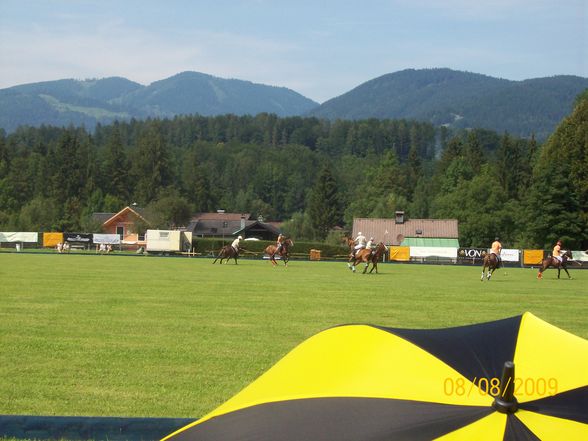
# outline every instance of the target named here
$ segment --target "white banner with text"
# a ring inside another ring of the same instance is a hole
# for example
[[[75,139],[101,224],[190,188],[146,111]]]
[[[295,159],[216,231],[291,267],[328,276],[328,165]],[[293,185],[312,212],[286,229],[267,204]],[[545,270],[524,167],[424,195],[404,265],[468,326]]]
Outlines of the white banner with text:
[[[504,249],[504,247],[501,251],[500,256],[503,261],[508,262],[518,262],[520,259],[520,250],[516,249]]]
[[[120,244],[121,240],[120,235],[116,234],[102,234],[94,233],[93,236],[93,243],[96,244]]]
[[[458,249],[451,247],[414,247],[410,246],[410,257],[442,257],[456,259],[458,254]]]

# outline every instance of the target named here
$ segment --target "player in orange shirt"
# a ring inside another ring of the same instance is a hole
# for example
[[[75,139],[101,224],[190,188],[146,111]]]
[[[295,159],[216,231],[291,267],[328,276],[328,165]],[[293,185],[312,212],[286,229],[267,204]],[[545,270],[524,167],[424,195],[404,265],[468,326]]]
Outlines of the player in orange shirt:
[[[497,259],[498,263],[497,267],[498,269],[501,265],[502,261],[500,256],[502,248],[502,245],[499,239],[499,237],[495,237],[495,239],[491,246],[491,250],[490,253],[495,255]]]
[[[552,253],[552,257],[556,258],[561,264],[562,260],[562,254],[561,249],[562,243],[559,239],[553,249]]]

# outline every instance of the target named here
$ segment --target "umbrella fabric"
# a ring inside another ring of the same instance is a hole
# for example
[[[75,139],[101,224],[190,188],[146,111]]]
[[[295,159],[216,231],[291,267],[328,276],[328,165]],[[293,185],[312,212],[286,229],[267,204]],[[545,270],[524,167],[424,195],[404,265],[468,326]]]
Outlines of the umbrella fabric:
[[[176,441],[185,440],[247,441],[252,440],[292,441],[307,440],[329,441],[430,440],[588,440],[588,341],[548,324],[529,313],[519,316],[491,322],[444,329],[424,330],[398,329],[367,325],[347,325],[330,328],[304,341],[255,381],[208,415],[163,439]],[[506,362],[514,362],[514,377],[500,382]],[[514,397],[507,407],[500,404],[510,381]]]

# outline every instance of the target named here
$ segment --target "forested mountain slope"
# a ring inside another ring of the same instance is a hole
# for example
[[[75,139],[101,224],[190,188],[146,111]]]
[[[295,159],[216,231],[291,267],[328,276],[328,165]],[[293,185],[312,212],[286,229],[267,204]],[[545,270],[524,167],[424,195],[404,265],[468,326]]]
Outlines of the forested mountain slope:
[[[0,90],[0,127],[10,132],[23,125],[37,127],[43,125],[66,126],[83,126],[92,130],[98,123],[107,124],[117,120],[144,119],[148,117],[171,117],[189,114],[212,115],[232,114],[239,115],[266,113],[273,113],[279,116],[300,115],[317,106],[317,103],[287,88],[270,86],[233,79],[224,79],[196,72],[185,72],[144,86],[126,79],[115,77],[96,80],[78,80],[70,79],[27,84]]]
[[[338,97],[331,99],[308,113],[314,116],[332,119],[364,119],[369,118],[412,119],[429,122],[437,126],[444,125],[454,128],[484,128],[500,132],[506,131],[516,136],[529,137],[532,133],[539,139],[546,139],[565,115],[571,112],[575,98],[588,87],[588,79],[574,76],[558,76],[517,81],[505,80],[479,74],[445,69],[408,69],[373,79]]]

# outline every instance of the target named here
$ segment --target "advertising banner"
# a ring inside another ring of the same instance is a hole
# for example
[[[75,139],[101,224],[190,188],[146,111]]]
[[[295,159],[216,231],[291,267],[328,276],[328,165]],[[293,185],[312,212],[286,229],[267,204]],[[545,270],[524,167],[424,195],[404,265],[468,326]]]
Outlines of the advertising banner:
[[[572,251],[572,253],[573,259],[584,262],[588,262],[588,251]]]
[[[36,243],[38,240],[38,232],[0,232],[0,242],[15,242],[32,243]]]
[[[44,232],[43,235],[43,247],[54,247],[58,244],[63,242],[63,233],[59,232]]]
[[[524,250],[523,251],[523,264],[526,265],[541,265],[544,254],[543,250],[532,250],[526,249]]]
[[[588,250],[584,251],[572,251],[572,256],[574,260],[578,266],[584,268],[588,267]],[[571,266],[574,267],[575,265]]]
[[[96,244],[108,244],[117,245],[121,243],[120,235],[116,234],[99,234],[95,233],[94,235],[93,233],[93,243]]]
[[[520,250],[516,249],[504,249],[504,247],[501,251],[500,256],[503,261],[508,262],[519,262],[520,258]]]
[[[438,257],[453,258],[453,259],[457,258],[457,253],[458,249],[453,247],[410,247],[410,257]]]
[[[410,247],[404,246],[391,246],[390,249],[389,256],[389,260],[398,261],[410,261]]]
[[[459,248],[457,256],[460,260],[466,259],[474,261],[479,261],[481,262],[487,253],[487,249],[483,248]]]
[[[63,233],[64,235],[64,241],[68,243],[77,243],[81,244],[88,245],[92,244],[92,234],[86,233]]]

